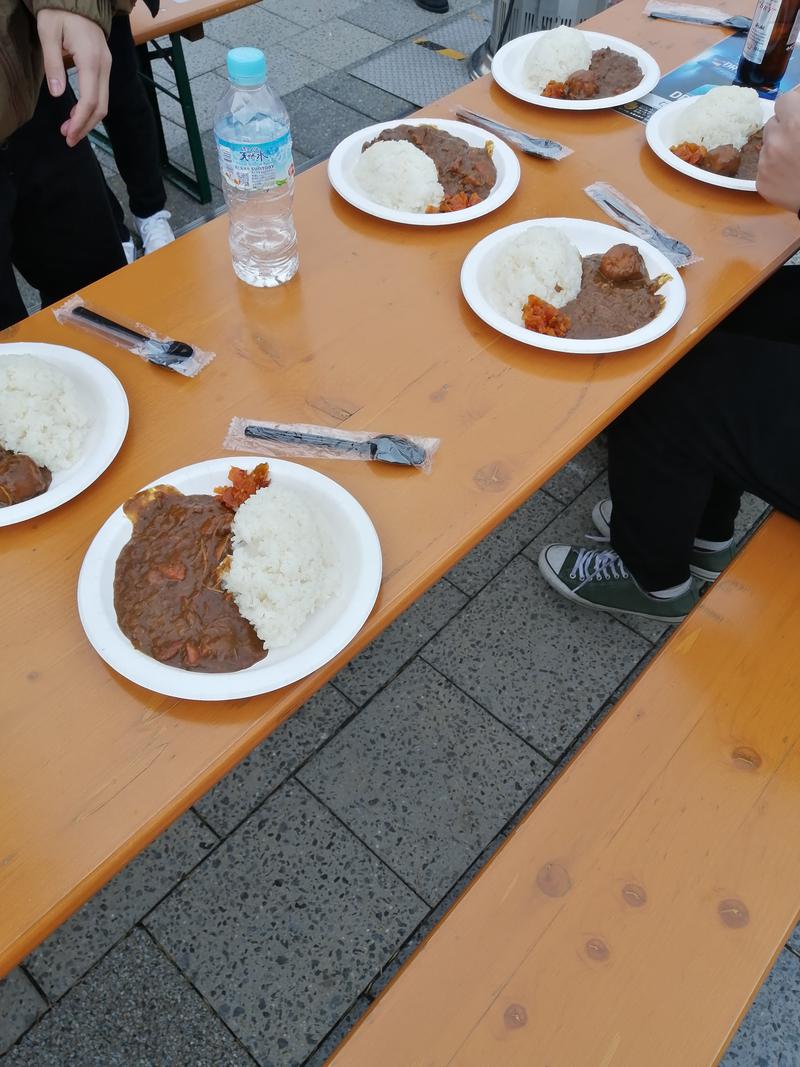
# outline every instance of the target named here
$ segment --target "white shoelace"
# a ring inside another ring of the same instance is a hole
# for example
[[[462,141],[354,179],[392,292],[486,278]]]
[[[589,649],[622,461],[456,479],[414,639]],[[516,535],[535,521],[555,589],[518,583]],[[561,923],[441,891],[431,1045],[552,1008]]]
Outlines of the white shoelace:
[[[601,550],[581,548],[578,552],[576,560],[570,572],[570,578],[579,580],[578,590],[593,580],[604,580],[625,579],[630,577],[622,561],[615,551],[611,549]]]

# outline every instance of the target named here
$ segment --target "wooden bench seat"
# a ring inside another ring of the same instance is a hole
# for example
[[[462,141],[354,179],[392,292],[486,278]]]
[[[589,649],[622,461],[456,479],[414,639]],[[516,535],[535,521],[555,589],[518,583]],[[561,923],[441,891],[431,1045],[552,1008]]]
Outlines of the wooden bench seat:
[[[800,525],[778,514],[766,523],[613,711],[610,717],[535,807],[329,1061],[330,1067],[578,1067],[705,1067],[718,1061],[798,918],[800,907],[800,573],[790,565],[800,550]]]

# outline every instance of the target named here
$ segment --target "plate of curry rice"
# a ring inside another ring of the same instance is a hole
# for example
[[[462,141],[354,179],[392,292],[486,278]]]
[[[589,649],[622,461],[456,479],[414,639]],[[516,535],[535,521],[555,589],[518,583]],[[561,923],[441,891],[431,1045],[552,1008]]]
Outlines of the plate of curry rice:
[[[127,432],[130,411],[125,391],[116,376],[100,361],[76,349],[48,343],[18,342],[0,344],[0,527],[10,526],[46,514],[79,496],[110,466],[121,448]]]
[[[372,216],[399,224],[436,227],[458,224],[487,215],[507,202],[520,183],[520,164],[514,151],[498,137],[467,123],[435,117],[409,118],[376,124],[351,134],[336,146],[329,159],[328,174],[331,185],[341,197],[354,207]]]
[[[533,91],[526,75],[526,62],[534,45],[553,31],[543,30],[517,37],[501,47],[493,58],[491,70],[493,78],[500,87],[511,95],[528,103],[547,108],[577,111],[590,111],[617,107],[639,99],[655,87],[661,76],[660,69],[655,59],[643,49],[619,37],[578,28],[592,50],[593,57],[589,70],[596,68],[599,84],[597,93],[586,98],[571,98],[558,95],[545,95],[544,91]],[[615,85],[624,85],[625,89],[617,90]],[[638,76],[634,64],[639,66]]]
[[[681,125],[686,112],[699,98],[691,94],[664,106],[655,112],[648,121],[645,128],[646,139],[650,148],[659,158],[673,169],[697,181],[723,188],[747,192],[757,192],[755,178],[741,178],[719,173],[688,161],[672,150],[682,145]],[[759,98],[763,121],[762,128],[774,114],[775,102]],[[755,159],[753,168],[758,167]]]
[[[568,354],[593,355],[622,351],[642,346],[666,334],[679,320],[685,308],[686,290],[677,270],[661,252],[638,237],[608,224],[573,218],[545,218],[517,223],[492,233],[475,245],[464,261],[461,272],[461,289],[470,308],[489,326],[508,337],[530,346]]]
[[[355,638],[372,610],[381,584],[382,566],[379,538],[366,511],[350,493],[330,478],[302,464],[253,456],[235,456],[202,462],[167,473],[132,496],[107,519],[88,548],[79,575],[77,594],[79,616],[89,642],[110,667],[129,681],[166,696],[201,701],[246,699],[279,689],[309,675],[338,655]]]

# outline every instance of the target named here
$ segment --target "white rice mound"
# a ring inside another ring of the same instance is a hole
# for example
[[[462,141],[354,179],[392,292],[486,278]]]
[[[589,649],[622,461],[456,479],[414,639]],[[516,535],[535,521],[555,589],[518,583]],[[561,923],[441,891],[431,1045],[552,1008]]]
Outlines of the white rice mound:
[[[395,210],[419,213],[424,213],[429,206],[438,207],[444,198],[444,190],[438,180],[438,175],[434,161],[420,149],[408,141],[378,141],[361,153],[354,170],[355,179],[370,199],[384,206]]]
[[[763,118],[758,95],[754,89],[735,86],[717,86],[699,98],[686,109],[677,126],[676,143],[688,142],[702,145],[710,150],[723,145],[730,144],[740,150],[752,134],[763,126]]]
[[[87,406],[72,380],[57,368],[31,355],[15,355],[0,356],[0,445],[10,450],[28,455],[39,465],[48,467],[52,472],[62,471],[74,465],[81,456],[92,421]]]
[[[294,639],[309,616],[338,590],[341,584],[340,565],[327,531],[304,500],[292,490],[278,486],[270,486],[257,491],[238,508],[232,524],[232,555],[229,568],[222,576],[223,586],[232,593],[241,615],[249,621],[268,650],[289,644]]]
[[[487,264],[482,288],[486,299],[495,310],[516,324],[522,325],[522,309],[530,295],[535,295],[556,307],[562,307],[578,294],[582,279],[582,260],[579,251],[560,230],[542,226],[530,226],[505,243]]]
[[[523,79],[532,92],[540,94],[549,81],[563,82],[574,72],[587,69],[591,63],[592,49],[584,33],[572,27],[563,25],[539,35],[533,44],[526,58],[523,69]]]

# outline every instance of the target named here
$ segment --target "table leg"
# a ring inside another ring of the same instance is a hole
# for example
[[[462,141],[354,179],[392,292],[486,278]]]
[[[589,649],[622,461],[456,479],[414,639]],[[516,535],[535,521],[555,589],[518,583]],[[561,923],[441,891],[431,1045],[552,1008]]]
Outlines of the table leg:
[[[151,58],[147,43],[145,43],[137,46],[136,50],[139,65],[140,75],[144,84],[146,94],[150,103],[156,123],[159,148],[159,156],[162,167],[170,163],[164,135],[162,119],[158,102],[157,87],[153,75]]]
[[[196,178],[197,197],[201,203],[208,203],[211,199],[211,190],[192,95],[181,42],[179,34],[171,34],[172,67],[175,73],[176,82]]]

